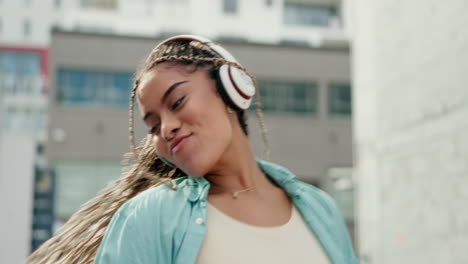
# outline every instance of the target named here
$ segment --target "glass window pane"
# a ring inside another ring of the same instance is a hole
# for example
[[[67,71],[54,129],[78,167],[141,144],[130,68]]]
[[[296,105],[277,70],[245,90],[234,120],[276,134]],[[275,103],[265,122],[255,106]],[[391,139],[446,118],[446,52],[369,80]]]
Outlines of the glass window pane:
[[[54,165],[56,172],[57,182],[56,205],[56,212],[58,217],[64,219],[68,218],[73,213],[77,211],[82,204],[96,195],[96,193],[107,185],[112,181],[120,177],[121,173],[121,167],[120,162],[108,161],[96,161],[88,160],[80,161],[64,160],[62,161],[56,161]]]
[[[337,12],[335,7],[331,6],[322,6],[312,5],[293,3],[286,3],[284,7],[284,23],[294,25],[306,25],[325,26],[329,26],[331,20],[337,16]]]
[[[273,81],[259,80],[258,83],[261,96],[262,110],[266,112],[279,112],[302,113],[316,113],[318,109],[317,110],[318,99],[317,95],[318,87],[316,83],[291,81]],[[254,107],[250,108],[254,110]]]
[[[116,104],[124,106],[128,106],[128,97],[131,91],[132,82],[132,78],[131,74],[125,73],[118,73],[120,74],[115,74],[113,77],[113,82],[111,94],[111,101]]]
[[[351,115],[352,111],[352,103],[351,86],[348,84],[338,84],[330,84],[328,88],[328,107],[330,115]]]
[[[2,72],[13,74],[16,74],[17,70],[17,57],[15,53],[10,52],[6,52],[4,53],[3,53],[1,65],[2,68]]]
[[[80,4],[82,8],[90,8],[109,9],[116,9],[118,4],[117,0],[81,0],[80,3]]]
[[[39,75],[40,73],[40,58],[38,54],[30,53],[24,53],[26,54],[22,54],[22,63],[21,67],[23,73],[28,74],[35,75]]]
[[[131,79],[132,75],[131,73],[119,73],[95,71],[72,69],[59,69],[57,79],[57,100],[62,103],[68,103],[78,105],[92,105],[98,107],[127,107],[132,81]]]
[[[226,14],[236,14],[238,11],[238,1],[236,0],[223,0],[223,12]]]
[[[97,90],[96,92],[97,87],[99,87],[99,74],[97,73],[91,72],[87,72],[83,74],[85,79],[84,82],[84,86],[80,89],[82,89],[83,99],[86,102],[90,103],[94,103],[98,101],[96,97]]]
[[[27,20],[23,22],[23,34],[25,37],[29,37],[31,33],[31,24],[29,20]]]

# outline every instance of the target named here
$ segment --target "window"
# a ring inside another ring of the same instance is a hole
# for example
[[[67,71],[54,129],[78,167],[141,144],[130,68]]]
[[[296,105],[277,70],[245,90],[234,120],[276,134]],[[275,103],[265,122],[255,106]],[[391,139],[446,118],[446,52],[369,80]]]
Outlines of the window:
[[[38,54],[30,52],[27,52],[23,53],[19,53],[16,55],[18,64],[17,67],[18,72],[27,75],[39,75],[40,73],[40,58]]]
[[[30,95],[32,94],[36,95],[41,93],[42,84],[40,81],[41,74],[40,61],[41,59],[39,54],[34,52],[14,52],[9,51],[5,52],[0,52],[0,76],[2,77],[0,80],[0,88],[8,94],[26,93]]]
[[[1,52],[0,55],[0,71],[2,74],[5,73],[12,74],[16,72],[16,54],[12,52]]]
[[[29,20],[25,20],[23,23],[23,33],[24,37],[29,37],[31,33],[31,25]]]
[[[91,0],[81,0],[80,3],[82,8],[87,8],[92,7],[93,1]]]
[[[259,80],[258,82],[261,98],[262,110],[266,112],[282,112],[305,113],[316,113],[318,104],[318,87],[316,83],[291,81],[275,81]]]
[[[226,14],[236,14],[238,11],[238,1],[236,0],[223,0],[223,12]]]
[[[286,3],[284,7],[284,23],[290,25],[323,26],[329,26],[337,18],[337,14],[336,7],[330,6],[319,6],[302,4],[294,3]]]
[[[40,58],[38,54],[32,53],[18,53],[16,56],[16,78],[17,92],[22,94],[33,95],[40,94],[41,90],[41,84],[39,83],[40,71]]]
[[[117,0],[80,0],[81,7],[84,8],[89,8],[106,9],[110,9],[112,10],[117,8]]]
[[[149,16],[153,16],[155,3],[154,2],[153,0],[146,0],[146,14]]]
[[[352,112],[352,102],[351,87],[349,84],[339,83],[330,83],[328,89],[328,108],[330,115],[339,115],[350,116]]]
[[[59,69],[57,83],[57,100],[62,103],[68,104],[89,106],[90,105],[120,107],[127,107],[128,103],[128,98],[130,93],[132,82],[132,74],[124,72],[104,72],[84,70],[74,69]]]
[[[96,195],[98,191],[106,186],[112,181],[118,178],[121,173],[121,166],[118,161],[96,160],[61,160],[54,162],[57,178],[56,185],[56,216],[62,219],[66,219],[79,209],[82,204]]]

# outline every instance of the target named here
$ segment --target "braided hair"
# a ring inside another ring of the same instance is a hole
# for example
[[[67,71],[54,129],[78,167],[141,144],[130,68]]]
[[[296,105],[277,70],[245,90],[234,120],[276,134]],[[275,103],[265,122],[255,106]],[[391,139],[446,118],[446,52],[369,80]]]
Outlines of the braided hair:
[[[170,167],[159,159],[150,134],[145,136],[137,147],[135,143],[134,128],[134,110],[136,94],[140,81],[144,74],[153,69],[159,64],[166,62],[190,66],[192,72],[204,68],[209,68],[209,76],[216,81],[216,90],[226,105],[235,111],[240,125],[244,134],[248,135],[247,119],[245,111],[239,108],[232,103],[222,85],[218,72],[220,65],[227,64],[245,72],[253,80],[256,90],[256,113],[259,120],[264,144],[263,159],[268,157],[268,144],[266,136],[266,131],[261,110],[260,97],[255,79],[245,68],[234,62],[227,61],[221,57],[204,44],[194,40],[176,40],[163,45],[153,50],[135,74],[134,84],[130,95],[129,106],[129,128],[130,152],[125,154],[123,162],[125,166],[123,170],[123,177],[113,182],[99,193],[96,197],[81,206],[80,210],[72,215],[68,221],[48,240],[39,247],[32,255],[27,258],[26,263],[82,263],[89,264],[93,262],[99,246],[112,217],[122,204],[144,190],[163,184],[167,184],[172,188],[176,189],[173,179],[186,175],[182,170]]]

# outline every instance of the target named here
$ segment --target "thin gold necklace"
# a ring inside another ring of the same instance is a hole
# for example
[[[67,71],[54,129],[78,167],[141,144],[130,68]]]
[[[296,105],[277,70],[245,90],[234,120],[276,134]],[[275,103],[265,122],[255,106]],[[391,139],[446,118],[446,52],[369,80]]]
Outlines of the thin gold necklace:
[[[222,189],[223,192],[227,192],[231,193],[233,199],[237,199],[239,194],[242,193],[255,189],[255,186],[252,186],[245,189],[233,191],[225,189],[225,188],[218,186],[212,186],[212,187],[220,189]]]

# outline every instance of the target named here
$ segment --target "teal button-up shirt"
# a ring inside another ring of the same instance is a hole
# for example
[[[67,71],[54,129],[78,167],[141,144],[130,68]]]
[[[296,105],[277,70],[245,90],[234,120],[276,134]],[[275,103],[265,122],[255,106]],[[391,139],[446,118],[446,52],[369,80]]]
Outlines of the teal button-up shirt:
[[[99,264],[107,263],[112,264],[191,264],[195,263],[205,235],[206,229],[207,197],[210,184],[205,178],[195,178],[186,176],[176,179],[178,189],[174,190],[164,185],[158,186],[145,191],[124,203],[113,217],[99,248],[94,263]],[[285,191],[302,216],[307,225],[317,238],[330,260],[334,264],[355,264],[359,261],[355,256],[345,224],[332,199],[324,192],[312,186],[300,181],[288,170],[278,165],[257,159],[258,165],[267,176]]]

